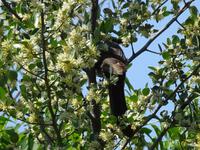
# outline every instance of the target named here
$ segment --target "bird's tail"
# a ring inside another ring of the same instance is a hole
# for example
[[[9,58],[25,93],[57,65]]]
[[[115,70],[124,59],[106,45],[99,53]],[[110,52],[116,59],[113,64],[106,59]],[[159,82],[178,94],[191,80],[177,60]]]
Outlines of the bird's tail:
[[[110,101],[111,113],[116,116],[120,116],[124,114],[126,112],[127,108],[125,99],[124,88],[125,72],[124,74],[119,76],[118,81],[114,84],[110,84],[109,87],[109,93]]]

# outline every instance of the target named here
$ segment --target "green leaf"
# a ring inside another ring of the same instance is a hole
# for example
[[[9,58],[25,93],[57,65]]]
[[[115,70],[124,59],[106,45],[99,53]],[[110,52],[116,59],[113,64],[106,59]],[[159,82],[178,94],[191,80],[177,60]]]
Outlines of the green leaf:
[[[192,16],[193,17],[197,17],[198,15],[198,10],[195,6],[191,6],[189,9]]]
[[[167,45],[170,45],[171,43],[171,39],[169,38],[167,38]]]
[[[149,88],[145,88],[142,90],[142,94],[145,96],[146,96],[150,93],[150,89]]]
[[[148,128],[144,127],[141,129],[142,132],[148,135],[152,132],[152,130]]]
[[[3,98],[1,99],[5,98],[6,92],[4,88],[0,87],[0,98]]]
[[[172,41],[173,44],[176,44],[180,42],[180,40],[178,36],[175,35],[171,38],[173,38]]]
[[[153,140],[151,135],[149,134],[153,131],[151,129],[144,127],[141,129],[141,132],[146,134],[151,140]]]
[[[28,150],[32,150],[33,148],[34,142],[33,135],[30,133],[28,137]]]
[[[178,127],[173,127],[175,128],[170,128],[168,131],[168,133],[171,139],[174,140],[178,138],[180,134],[180,131]]]
[[[161,132],[159,128],[157,128],[159,127],[154,124],[151,124],[151,125],[156,133],[157,135],[158,136],[159,136]]]
[[[194,23],[194,18],[193,20],[190,16],[187,20],[186,18],[185,24],[188,25],[193,25]]]
[[[103,12],[106,14],[108,14],[110,17],[113,13],[112,10],[109,8],[104,8]]]
[[[151,72],[148,74],[154,83],[155,82],[159,79],[159,76],[153,72]]]
[[[27,136],[29,135],[22,133],[20,134],[19,135],[19,139],[17,144],[20,145],[21,149],[26,149],[27,150]]]
[[[32,70],[37,66],[33,63],[28,66],[29,70]]]
[[[133,63],[129,63],[126,68],[128,70],[130,67],[131,69],[132,64]]]
[[[35,29],[30,31],[30,34],[33,35],[39,30],[39,28],[35,28]]]
[[[165,84],[167,87],[171,86],[174,82],[174,80],[170,80],[165,83]]]
[[[0,63],[0,69],[3,65],[3,62],[1,60]]]
[[[23,79],[23,81],[25,81],[29,82],[31,79],[28,75],[24,74]]]
[[[97,27],[94,32],[94,35],[95,39],[94,39],[96,44],[97,43],[100,41],[100,34],[101,30],[100,32],[101,28],[102,27]]]
[[[17,142],[19,138],[18,134],[13,130],[15,129],[9,129],[11,130],[6,130],[6,133],[9,134],[11,142],[16,143],[17,143]]]
[[[50,43],[52,47],[57,47],[58,44],[56,39],[52,38],[50,38]]]
[[[111,0],[112,4],[112,6],[115,10],[117,8],[116,5],[116,4],[115,0]]]
[[[25,99],[27,97],[27,93],[26,86],[25,85],[22,85],[20,86],[21,94]]]
[[[43,67],[43,63],[39,60],[39,62],[38,60],[36,64],[38,68],[42,68]]]
[[[2,127],[9,121],[11,121],[9,119],[4,117],[5,116],[0,116],[0,127]]]
[[[168,16],[173,13],[170,11],[164,11],[163,14],[163,16],[167,17]]]
[[[134,89],[130,82],[128,78],[126,78],[125,81],[126,84],[129,90],[129,91],[133,91]]]
[[[12,81],[17,80],[17,72],[12,70],[9,70],[8,73],[8,78]]]
[[[138,96],[136,95],[132,95],[130,98],[132,101],[137,102],[138,100]]]
[[[126,12],[122,14],[122,18],[128,18],[130,15],[130,13],[128,12]]]
[[[90,16],[89,16],[88,12],[85,11],[84,14],[84,19],[85,23],[88,23],[89,21]]]
[[[86,84],[87,80],[88,79],[84,79],[80,81],[80,83],[81,87]]]
[[[150,66],[148,66],[148,68],[154,71],[157,71],[156,67]]]
[[[108,20],[103,21],[101,25],[100,30],[105,33],[112,32],[113,30],[113,23],[111,19],[106,19]]]
[[[130,2],[128,2],[124,4],[123,5],[121,8],[122,9],[128,8],[130,6]]]
[[[170,59],[170,55],[169,52],[166,51],[162,53],[162,55],[163,59],[168,60]]]

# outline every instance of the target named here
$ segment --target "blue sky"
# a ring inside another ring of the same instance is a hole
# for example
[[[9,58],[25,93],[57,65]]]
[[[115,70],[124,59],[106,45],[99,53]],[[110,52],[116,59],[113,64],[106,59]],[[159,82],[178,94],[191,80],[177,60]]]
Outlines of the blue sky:
[[[162,57],[158,55],[147,52],[145,52],[134,60],[133,63],[132,67],[128,70],[127,75],[127,76],[134,87],[135,89],[140,88],[144,88],[147,82],[149,86],[150,84],[151,86],[151,81],[149,77],[148,76],[149,71],[150,73],[150,69],[148,69],[148,66],[158,66],[158,63],[157,63]],[[170,39],[172,35],[176,34],[177,29],[181,27],[175,22],[161,35],[149,46],[149,49],[155,51],[159,52],[158,44],[160,43],[162,45],[163,41],[164,43],[169,36]],[[172,17],[173,16],[171,16],[157,23],[155,22],[153,22],[155,26],[156,29],[162,29],[166,24]],[[137,50],[141,48],[148,40],[149,39],[142,38],[138,38],[138,39],[137,43],[134,43],[134,49]],[[181,22],[184,22],[190,14],[189,15],[189,10],[187,10],[177,19]],[[195,6],[199,6],[199,10],[200,8],[200,0],[196,0],[193,4]],[[131,49],[129,48],[124,52],[128,51],[129,57],[130,55]]]

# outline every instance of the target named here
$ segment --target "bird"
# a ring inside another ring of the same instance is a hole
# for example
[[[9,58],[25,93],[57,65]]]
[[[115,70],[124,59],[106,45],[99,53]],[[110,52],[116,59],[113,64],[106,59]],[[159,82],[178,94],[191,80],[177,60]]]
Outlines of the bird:
[[[100,57],[96,64],[96,67],[98,71],[98,74],[105,75],[105,76],[109,81],[113,75],[117,77],[118,78],[116,82],[115,83],[109,82],[108,88],[109,100],[111,112],[114,116],[121,116],[126,112],[127,108],[125,97],[124,88],[125,85],[126,71],[127,60],[121,48],[118,44],[118,43],[111,41],[104,41],[104,45],[105,43],[108,47],[108,50],[106,51],[101,51]]]

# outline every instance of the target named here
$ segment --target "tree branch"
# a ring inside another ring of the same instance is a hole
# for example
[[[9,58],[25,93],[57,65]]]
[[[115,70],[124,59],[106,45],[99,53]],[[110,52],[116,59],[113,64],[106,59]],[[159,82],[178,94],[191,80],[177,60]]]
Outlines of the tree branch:
[[[97,25],[97,21],[98,9],[99,5],[98,7],[98,0],[91,0],[92,4],[92,8],[91,12],[92,10],[91,14],[92,12],[91,17],[91,25],[92,33],[94,36],[94,32],[95,30]]]
[[[10,86],[7,84],[6,84],[9,96],[10,96],[10,98],[14,100],[12,93],[10,90]]]
[[[186,28],[178,21],[178,20],[177,18],[176,22],[184,29]]]
[[[136,128],[133,132],[133,136],[135,134],[144,126],[152,119],[153,119],[162,106],[162,104],[159,104],[159,105],[156,110],[155,110],[153,114],[149,115],[147,118],[140,126],[136,127]],[[131,141],[132,137],[131,137],[128,139],[127,140],[124,145],[123,145],[121,149],[122,149],[122,150],[126,148],[127,144]]]
[[[197,93],[196,95],[194,94],[195,95],[190,95],[187,100],[183,103],[182,104],[179,109],[182,110],[186,108],[186,106],[187,106],[197,97]]]
[[[44,12],[42,10],[41,15],[41,40],[42,52],[42,56],[44,68],[44,77],[46,88],[48,99],[48,108],[50,112],[50,114],[52,118],[52,125],[55,131],[55,133],[57,136],[58,143],[61,144],[62,140],[61,142],[61,137],[60,132],[57,125],[56,116],[54,113],[51,102],[51,89],[48,77],[48,68],[46,56],[46,52],[47,50],[46,45],[46,41],[44,36],[45,32],[44,16]]]
[[[3,4],[8,10],[11,14],[12,14],[21,22],[22,22],[22,18],[11,8],[8,2],[5,1],[7,0],[1,0]]]
[[[184,11],[189,8],[192,2],[196,0],[192,0],[188,2],[187,2],[183,8],[179,11],[177,15],[168,22],[164,28],[159,31],[156,35],[149,39],[149,41],[147,41],[145,45],[133,55],[128,59],[128,63],[130,63],[132,61],[141,54],[146,51],[152,42],[166,30],[171,26]]]
[[[195,74],[197,73],[200,67],[200,63],[193,71],[190,75],[183,80],[182,81],[176,88],[173,92],[174,93],[172,93],[164,100],[167,101],[176,94],[180,87],[189,79]]]
[[[164,0],[166,1],[162,1],[164,2],[162,3],[153,11],[152,15],[155,15],[160,9],[168,0]]]
[[[101,129],[101,124],[100,115],[101,111],[100,108],[100,104],[95,101],[96,100],[91,100],[92,110],[92,112],[89,112],[88,110],[87,114],[91,121],[93,133],[96,140],[98,140],[98,136]],[[91,13],[91,27],[92,37],[94,40],[94,33],[97,25],[98,9],[99,7],[98,0],[91,0],[92,4]],[[92,84],[96,84],[97,83],[96,78],[96,74],[95,67],[91,67],[93,68],[88,68],[84,69],[88,77],[89,85],[89,89]],[[85,100],[87,99],[83,98],[83,99],[84,104],[86,104]]]
[[[34,76],[43,80],[44,80],[44,78],[39,76],[39,75],[36,74],[27,69],[21,64],[18,62],[17,63],[21,68],[22,69],[28,73]]]
[[[170,98],[174,96],[181,86],[190,78],[195,74],[197,73],[199,68],[200,68],[200,63],[189,76],[183,80],[182,81],[176,88],[173,92],[173,93],[170,94],[165,100],[166,103]],[[149,115],[145,121],[133,131],[133,135],[138,132],[141,128],[147,124],[150,120],[154,118],[157,113],[163,105],[162,103],[161,103],[154,112],[153,114]],[[190,100],[186,101],[186,102],[182,104],[181,108],[185,108],[189,103],[190,102],[192,101]],[[131,140],[131,138],[129,138],[123,146],[122,149],[126,149],[125,148],[127,145]]]
[[[145,51],[155,54],[160,55],[162,54],[148,49]]]

